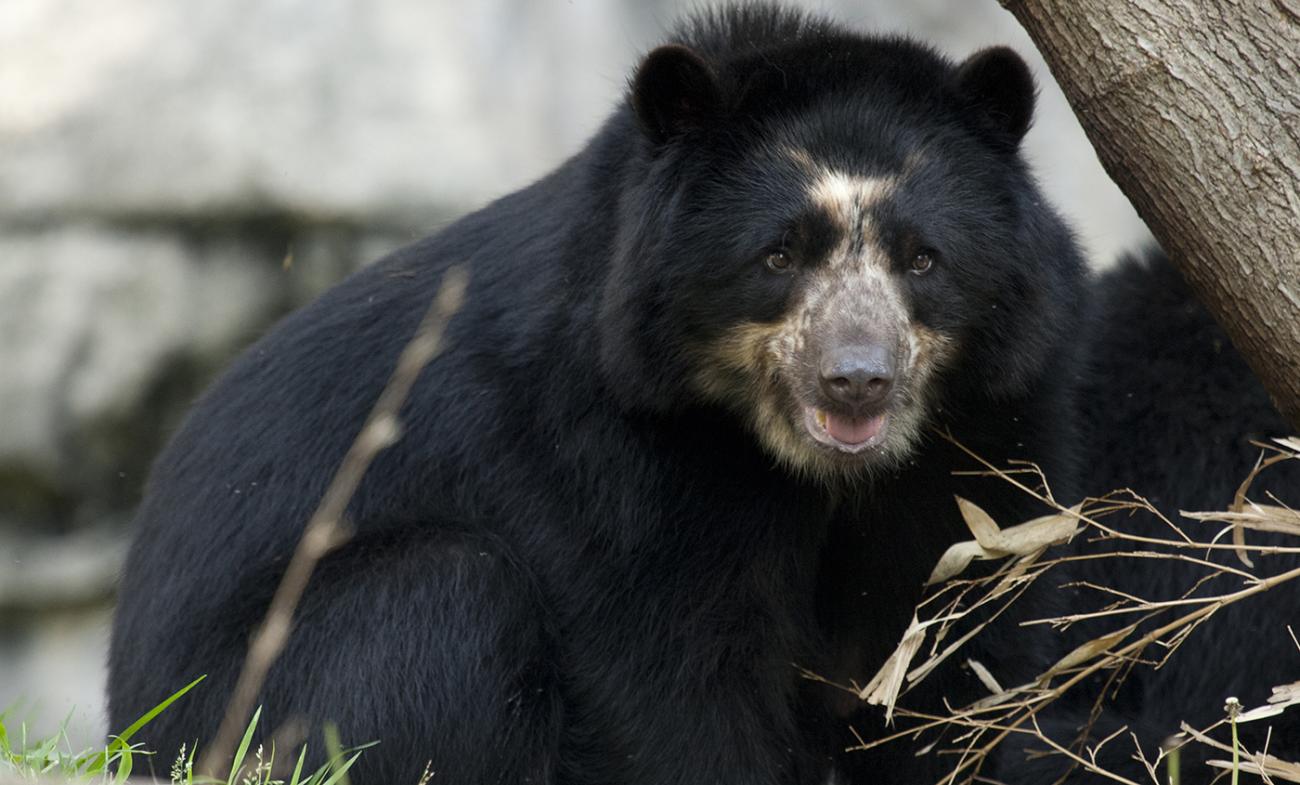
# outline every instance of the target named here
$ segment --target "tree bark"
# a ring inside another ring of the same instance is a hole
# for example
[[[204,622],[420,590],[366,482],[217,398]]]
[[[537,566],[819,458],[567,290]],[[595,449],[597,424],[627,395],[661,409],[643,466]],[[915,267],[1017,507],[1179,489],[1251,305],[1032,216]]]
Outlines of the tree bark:
[[[1000,0],[1024,26],[1041,51],[1105,166],[1264,384],[1280,412],[1300,431],[1300,0]]]

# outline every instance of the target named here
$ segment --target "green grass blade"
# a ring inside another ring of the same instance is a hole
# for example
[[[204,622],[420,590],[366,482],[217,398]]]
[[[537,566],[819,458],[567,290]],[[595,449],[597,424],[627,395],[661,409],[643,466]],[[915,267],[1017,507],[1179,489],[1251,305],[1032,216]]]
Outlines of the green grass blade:
[[[301,774],[305,763],[306,747],[305,744],[300,751],[294,771],[287,785],[299,785]]]
[[[234,785],[236,776],[242,766],[260,718],[261,709],[260,705],[254,713],[242,739],[230,768],[226,785]]]
[[[206,678],[203,674],[173,694],[151,709],[133,723],[124,731],[116,736],[114,743],[125,746],[136,733],[160,714],[173,703]]]
[[[206,678],[206,675],[202,675],[168,697],[148,711],[123,731],[115,736],[103,752],[92,756],[87,762],[88,766],[82,773],[98,773],[104,769],[114,756],[128,749],[130,740],[133,736],[177,700]]]
[[[127,782],[132,770],[133,752],[129,746],[124,748],[120,751],[118,767],[114,782],[121,785]]]
[[[325,781],[320,785],[345,785],[348,781],[347,776],[347,772],[361,755],[363,751],[357,751]]]
[[[80,763],[78,773],[84,775],[97,774],[103,772],[111,761],[129,749],[129,742],[132,737],[173,703],[206,678],[206,675],[202,675],[168,697],[148,711],[119,734],[112,739],[105,749],[90,756]]]
[[[323,733],[329,767],[332,767],[342,760],[347,751],[343,749],[337,725],[331,722],[324,725]],[[341,776],[341,785],[350,785],[350,781],[346,776],[346,769],[340,770],[335,770],[330,782]]]

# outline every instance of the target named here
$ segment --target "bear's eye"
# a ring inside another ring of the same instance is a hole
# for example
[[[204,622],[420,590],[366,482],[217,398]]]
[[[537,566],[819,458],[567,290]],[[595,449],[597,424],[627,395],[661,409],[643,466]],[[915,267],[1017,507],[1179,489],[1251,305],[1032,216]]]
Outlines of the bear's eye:
[[[764,266],[769,270],[773,272],[780,273],[788,272],[793,266],[793,262],[787,251],[779,250],[767,254],[763,260]]]
[[[923,250],[916,253],[910,261],[910,271],[917,275],[923,275],[931,269],[934,263],[934,255],[932,251],[927,250]]]

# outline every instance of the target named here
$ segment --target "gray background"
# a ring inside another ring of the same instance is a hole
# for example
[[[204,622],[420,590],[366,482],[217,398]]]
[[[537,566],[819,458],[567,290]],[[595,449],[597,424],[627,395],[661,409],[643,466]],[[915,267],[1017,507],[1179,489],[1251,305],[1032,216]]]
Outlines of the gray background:
[[[69,715],[74,744],[92,744],[103,731],[101,692],[112,589],[147,463],[188,403],[220,366],[277,318],[359,265],[541,175],[581,146],[620,95],[632,64],[688,4],[663,0],[482,0],[454,2],[397,0],[5,0],[0,3],[0,707],[22,699],[17,714],[36,718],[35,730],[47,730]],[[1095,265],[1142,241],[1146,231],[1105,174],[1026,36],[994,0],[839,1],[816,6],[861,29],[910,32],[958,58],[985,44],[1008,43],[1032,60],[1042,86],[1039,115],[1026,149],[1050,197],[1073,221]]]

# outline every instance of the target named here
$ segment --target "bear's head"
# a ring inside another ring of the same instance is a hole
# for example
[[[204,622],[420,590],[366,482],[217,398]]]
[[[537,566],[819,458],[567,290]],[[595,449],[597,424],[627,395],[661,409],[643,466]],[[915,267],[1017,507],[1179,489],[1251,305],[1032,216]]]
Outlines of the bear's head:
[[[651,51],[632,78],[627,123],[634,128],[619,208],[618,246],[600,303],[601,366],[608,383],[628,407],[664,412],[687,406],[719,406],[744,420],[766,449],[794,471],[821,475],[895,465],[913,452],[937,417],[1024,395],[1067,335],[1081,263],[1070,233],[1040,195],[1017,149],[1031,121],[1036,89],[1026,63],[1008,48],[985,49],[956,65],[909,39],[859,37],[801,17],[746,17],[743,10],[702,22],[680,41]],[[767,30],[746,29],[752,20],[766,20]]]

